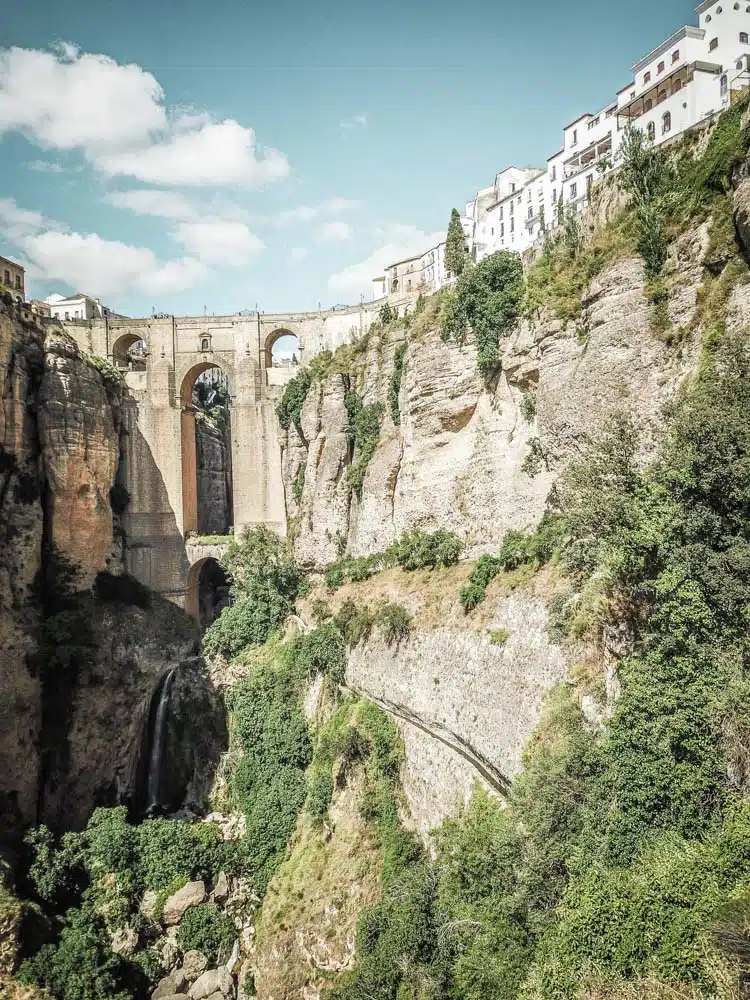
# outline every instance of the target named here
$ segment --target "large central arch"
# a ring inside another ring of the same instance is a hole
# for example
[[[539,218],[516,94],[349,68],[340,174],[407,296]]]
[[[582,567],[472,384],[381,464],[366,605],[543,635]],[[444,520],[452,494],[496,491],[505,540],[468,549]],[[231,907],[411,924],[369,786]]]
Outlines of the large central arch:
[[[181,458],[182,480],[183,522],[183,535],[199,531],[199,506],[196,427],[196,412],[193,397],[196,381],[204,372],[215,369],[226,375],[220,364],[213,361],[202,361],[193,365],[184,375],[180,389],[181,419]]]

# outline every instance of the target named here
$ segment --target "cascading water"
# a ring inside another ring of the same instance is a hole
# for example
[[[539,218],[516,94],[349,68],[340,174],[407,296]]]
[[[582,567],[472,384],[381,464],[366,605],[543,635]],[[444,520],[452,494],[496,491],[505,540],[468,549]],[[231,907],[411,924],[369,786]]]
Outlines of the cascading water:
[[[162,768],[162,760],[164,749],[171,692],[177,668],[169,670],[162,687],[154,723],[149,761],[147,787],[148,815],[154,815],[159,812],[161,804],[160,800]]]

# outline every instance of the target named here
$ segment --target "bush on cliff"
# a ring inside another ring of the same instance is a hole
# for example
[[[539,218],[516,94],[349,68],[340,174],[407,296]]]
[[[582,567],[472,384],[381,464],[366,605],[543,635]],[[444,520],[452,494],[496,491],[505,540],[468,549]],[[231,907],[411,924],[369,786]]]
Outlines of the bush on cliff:
[[[463,345],[470,330],[474,333],[477,349],[479,371],[485,376],[491,375],[497,364],[500,340],[510,334],[519,314],[524,294],[523,268],[519,254],[499,251],[483,259],[480,263],[464,268],[455,286],[455,291],[445,300],[441,321],[441,338]]]

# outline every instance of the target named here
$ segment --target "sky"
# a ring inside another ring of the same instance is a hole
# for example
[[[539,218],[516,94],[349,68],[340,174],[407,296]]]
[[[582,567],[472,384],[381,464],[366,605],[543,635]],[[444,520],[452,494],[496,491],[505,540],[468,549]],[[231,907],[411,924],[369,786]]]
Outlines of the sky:
[[[460,209],[506,165],[541,166],[560,147],[562,127],[583,112],[600,110],[632,77],[631,66],[681,25],[697,23],[692,4],[672,0],[633,0],[621,5],[581,0],[504,3],[481,0],[365,4],[354,0],[213,0],[199,4],[192,0],[27,0],[0,24],[0,252],[27,266],[27,298],[84,291],[126,315],[228,313],[244,310],[299,311],[372,299],[371,279],[390,261],[427,249],[445,235],[452,206]]]

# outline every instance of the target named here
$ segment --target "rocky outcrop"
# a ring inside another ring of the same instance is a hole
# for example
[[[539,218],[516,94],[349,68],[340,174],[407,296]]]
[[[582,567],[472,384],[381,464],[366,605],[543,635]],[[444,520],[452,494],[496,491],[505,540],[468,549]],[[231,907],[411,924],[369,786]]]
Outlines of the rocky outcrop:
[[[205,884],[201,881],[189,882],[165,901],[163,911],[163,920],[166,926],[179,924],[186,911],[191,907],[203,903],[206,898]]]
[[[231,474],[231,444],[228,426],[215,422],[201,412],[196,422],[196,456],[198,483],[198,511],[199,517],[198,530],[200,534],[225,534],[232,523]]]
[[[0,838],[14,838],[28,823],[43,822],[66,827],[83,825],[96,804],[112,804],[133,794],[152,692],[162,672],[192,654],[196,640],[194,625],[179,610],[123,576],[121,530],[111,502],[121,451],[121,388],[113,371],[85,356],[55,322],[43,323],[23,309],[0,304],[0,373],[3,383],[0,417],[0,635]]]
[[[409,334],[400,394],[400,424],[394,427],[388,403],[388,389],[397,339],[384,344],[374,331],[365,350],[352,364],[351,382],[368,402],[381,401],[385,411],[377,450],[368,467],[361,500],[350,494],[346,473],[352,458],[344,399],[349,379],[337,374],[310,388],[302,413],[301,434],[292,426],[285,438],[283,465],[288,510],[295,518],[295,546],[302,560],[322,565],[345,551],[355,556],[382,550],[408,528],[452,530],[465,540],[469,555],[494,550],[509,528],[524,528],[538,521],[554,481],[586,439],[615,410],[627,410],[644,430],[645,449],[662,420],[662,409],[697,362],[698,332],[694,319],[706,241],[705,224],[675,242],[665,271],[670,285],[670,321],[683,335],[678,349],[652,331],[652,308],[647,300],[642,260],[623,258],[602,271],[585,291],[579,316],[567,323],[546,312],[524,320],[502,345],[499,375],[487,385],[477,372],[475,347],[470,339],[463,347],[441,342],[435,318]],[[293,495],[296,477],[302,464],[306,470],[300,504]],[[541,455],[536,472],[527,466],[532,445]]]

